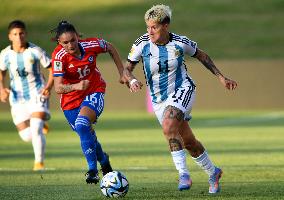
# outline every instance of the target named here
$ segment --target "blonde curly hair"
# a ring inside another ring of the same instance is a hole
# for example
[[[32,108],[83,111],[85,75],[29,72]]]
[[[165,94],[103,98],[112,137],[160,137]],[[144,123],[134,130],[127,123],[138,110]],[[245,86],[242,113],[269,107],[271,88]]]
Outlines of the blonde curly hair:
[[[155,5],[146,12],[144,17],[145,21],[147,21],[151,19],[160,24],[169,24],[171,20],[172,12],[172,11],[169,6],[168,6],[161,4],[159,5]]]

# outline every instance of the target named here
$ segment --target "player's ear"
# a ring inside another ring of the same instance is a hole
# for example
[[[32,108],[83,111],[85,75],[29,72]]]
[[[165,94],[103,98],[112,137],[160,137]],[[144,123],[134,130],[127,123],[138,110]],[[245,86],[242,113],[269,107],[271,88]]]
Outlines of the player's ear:
[[[166,23],[164,25],[164,29],[165,27],[168,31],[169,28],[169,24],[167,23]]]

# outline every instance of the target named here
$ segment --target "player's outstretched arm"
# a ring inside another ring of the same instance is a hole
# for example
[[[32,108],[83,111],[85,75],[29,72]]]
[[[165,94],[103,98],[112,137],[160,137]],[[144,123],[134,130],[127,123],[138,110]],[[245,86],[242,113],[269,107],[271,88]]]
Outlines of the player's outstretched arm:
[[[203,65],[215,75],[219,78],[219,80],[224,87],[230,90],[232,90],[236,89],[237,85],[237,82],[226,77],[225,77],[215,65],[214,63],[208,55],[203,51],[199,49],[195,50],[197,51],[194,57],[198,59]]]
[[[49,74],[48,80],[42,92],[42,96],[43,95],[47,98],[50,96],[51,92],[50,92],[53,86],[54,81],[53,79],[53,75],[51,67],[51,64],[49,68],[48,66]]]
[[[125,80],[127,84],[130,89],[131,92],[135,92],[139,91],[142,87],[143,85],[140,81],[136,79],[132,72],[134,70],[136,63],[133,63],[128,61],[127,60],[126,65],[123,72],[124,80]]]
[[[63,94],[68,93],[72,91],[79,90],[84,90],[88,88],[90,83],[89,84],[89,80],[82,80],[79,82],[75,84],[63,84],[63,78],[61,77],[54,77],[54,82],[55,92],[59,94]]]
[[[114,61],[114,64],[115,62],[117,68],[120,75],[119,83],[120,82],[122,84],[126,83],[125,82],[123,75],[123,65],[119,54],[115,47],[110,43],[107,42],[107,50]]]

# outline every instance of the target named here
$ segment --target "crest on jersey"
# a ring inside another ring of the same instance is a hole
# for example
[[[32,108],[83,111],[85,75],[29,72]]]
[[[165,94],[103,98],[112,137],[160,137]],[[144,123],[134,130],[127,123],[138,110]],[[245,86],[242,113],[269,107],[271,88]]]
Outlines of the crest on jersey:
[[[92,56],[91,55],[88,59],[88,60],[91,64],[94,60],[94,57]]]
[[[62,62],[58,61],[54,61],[54,71],[62,71]]]
[[[35,60],[34,59],[30,59],[29,61],[31,65],[32,63],[32,66],[35,62]]]
[[[182,54],[181,53],[179,50],[175,50],[175,56],[178,57]]]

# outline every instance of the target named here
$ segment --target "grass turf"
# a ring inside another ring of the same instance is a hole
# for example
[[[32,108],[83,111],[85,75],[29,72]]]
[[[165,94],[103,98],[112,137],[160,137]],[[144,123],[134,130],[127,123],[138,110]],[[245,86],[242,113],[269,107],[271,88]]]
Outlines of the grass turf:
[[[15,19],[21,19],[26,21],[28,29],[29,39],[42,47],[50,54],[54,48],[55,43],[51,42],[49,31],[57,26],[60,20],[65,19],[73,23],[79,32],[83,33],[83,37],[102,37],[116,46],[125,60],[133,43],[138,37],[146,32],[146,28],[144,20],[144,13],[153,5],[162,3],[169,5],[173,10],[173,17],[170,30],[179,34],[186,35],[193,40],[197,41],[200,48],[205,50],[214,58],[239,59],[249,59],[262,58],[276,59],[283,58],[283,39],[284,31],[283,27],[284,21],[284,4],[283,0],[252,0],[248,1],[244,0],[220,0],[212,1],[206,0],[202,1],[198,0],[181,0],[177,1],[167,0],[160,1],[154,0],[149,0],[145,1],[141,0],[82,0],[79,2],[76,0],[69,0],[68,3],[64,0],[51,0],[47,1],[43,0],[1,0],[1,4],[0,11],[1,15],[0,26],[0,45],[2,49],[8,44],[7,35],[7,27],[9,22]]]
[[[104,148],[110,155],[111,161],[114,169],[119,170],[126,174],[130,184],[130,190],[124,199],[283,199],[284,181],[283,153],[284,125],[284,112],[212,112],[208,113],[202,112],[196,113],[191,123],[196,136],[200,139],[207,149],[212,160],[223,169],[224,175],[221,180],[222,189],[221,193],[213,197],[208,194],[207,175],[193,163],[192,159],[187,159],[193,181],[193,186],[191,190],[181,192],[177,191],[177,174],[168,151],[167,145],[155,118],[147,114],[127,112],[123,114],[105,112],[96,127],[98,137]],[[80,150],[79,139],[76,134],[71,132],[63,117],[62,113],[53,113],[53,118],[50,123],[51,130],[47,138],[46,166],[47,170],[43,172],[32,172],[33,154],[31,145],[21,141],[15,130],[8,113],[4,113],[0,118],[0,199],[104,199],[97,185],[87,185],[84,180],[84,174],[86,170],[86,163]]]

